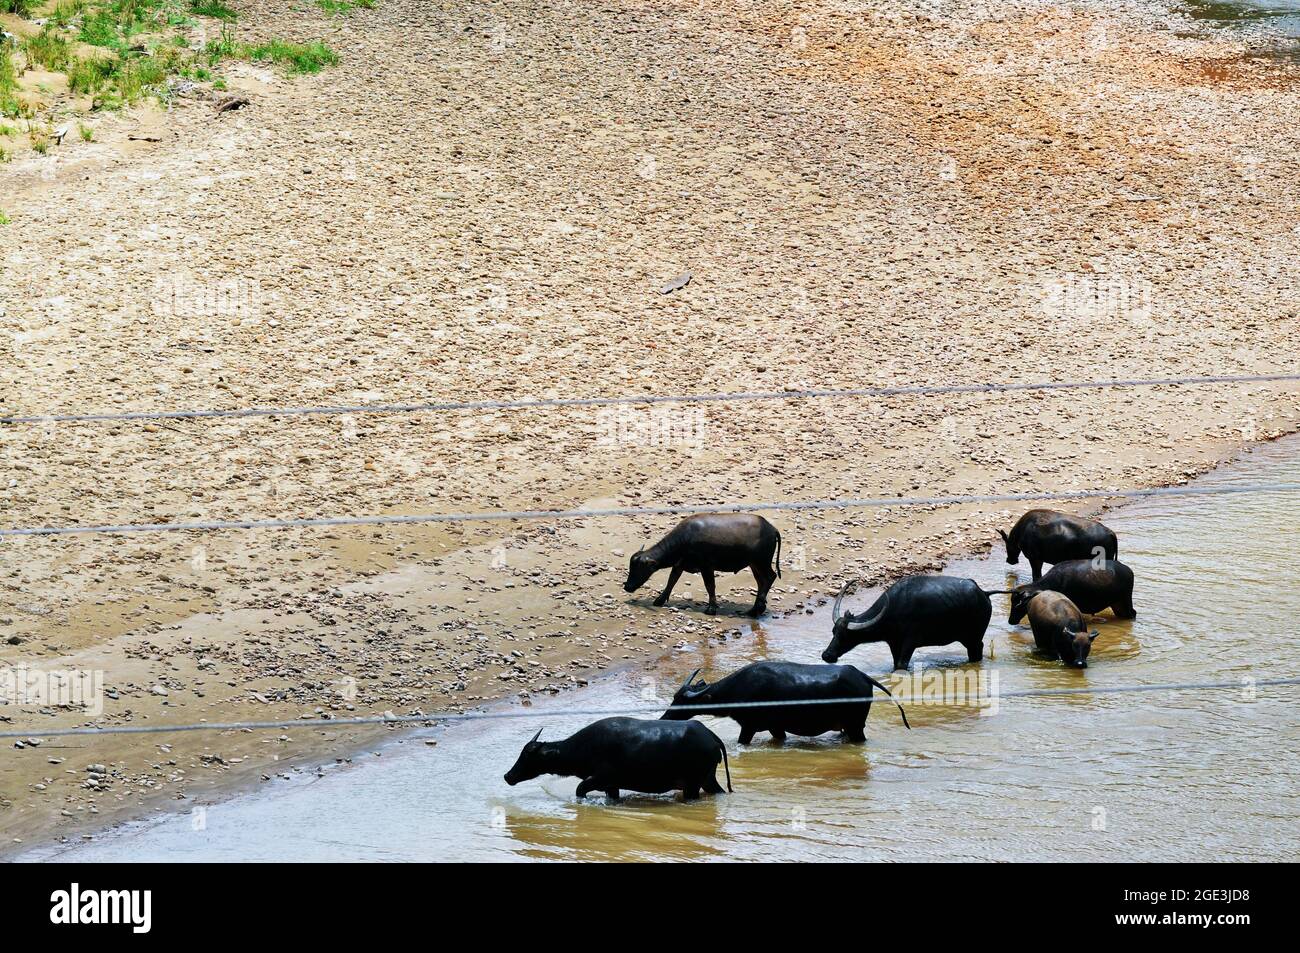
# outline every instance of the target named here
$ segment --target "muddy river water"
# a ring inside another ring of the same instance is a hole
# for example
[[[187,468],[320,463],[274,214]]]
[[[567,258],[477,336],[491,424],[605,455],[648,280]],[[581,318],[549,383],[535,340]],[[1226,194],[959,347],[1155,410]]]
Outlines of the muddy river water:
[[[666,798],[630,797],[617,804],[574,800],[577,779],[545,778],[510,788],[501,776],[539,724],[552,739],[568,734],[592,718],[560,714],[560,709],[638,707],[700,665],[710,677],[763,657],[816,661],[828,638],[830,609],[751,626],[724,642],[662,658],[652,666],[616,672],[585,689],[538,703],[541,720],[485,720],[418,732],[345,765],[281,782],[200,810],[129,824],[74,847],[50,846],[27,856],[83,860],[485,860],[489,859],[1166,860],[1300,859],[1300,687],[1246,689],[1001,699],[994,708],[953,694],[959,686],[1016,690],[1288,677],[1300,674],[1296,621],[1300,614],[1300,503],[1292,493],[1148,499],[1114,511],[1105,519],[1121,536],[1121,557],[1137,572],[1136,621],[1101,618],[1090,667],[1080,672],[1035,657],[1029,630],[1006,625],[1006,596],[995,597],[990,656],[971,666],[959,646],[919,650],[908,687],[919,697],[908,703],[911,732],[890,704],[873,706],[866,745],[843,744],[837,737],[740,747],[733,722],[706,719],[727,743],[736,793],[685,804]],[[1205,483],[1300,481],[1300,442],[1288,440],[1257,449],[1203,479]],[[1027,566],[1008,567],[997,550],[991,558],[955,562],[948,569],[993,589],[1029,579]],[[857,649],[843,660],[880,675],[888,668],[887,650],[879,645]]]

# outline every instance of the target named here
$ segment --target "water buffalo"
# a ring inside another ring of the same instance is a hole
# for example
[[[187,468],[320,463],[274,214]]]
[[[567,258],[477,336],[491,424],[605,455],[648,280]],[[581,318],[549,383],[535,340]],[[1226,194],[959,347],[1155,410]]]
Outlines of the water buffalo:
[[[866,612],[859,615],[839,612],[848,585],[841,589],[833,608],[833,638],[821,657],[831,664],[857,645],[883,641],[889,645],[895,668],[907,668],[916,647],[937,646],[958,642],[964,645],[972,662],[982,660],[984,635],[993,612],[989,596],[996,593],[983,591],[974,580],[940,575],[911,575],[903,578],[887,589]]]
[[[741,726],[739,742],[748,746],[756,732],[767,731],[776,742],[783,742],[788,734],[811,737],[832,731],[841,731],[850,742],[865,742],[865,722],[869,714],[874,684],[892,698],[891,693],[879,682],[852,666],[804,664],[778,661],[762,661],[750,664],[712,684],[702,680],[692,683],[699,670],[691,674],[675,694],[672,704],[662,717],[666,720],[686,720],[701,714],[732,718]],[[822,702],[818,704],[762,707],[731,707],[739,704],[785,700]],[[844,704],[825,704],[828,700],[863,699]],[[672,706],[709,706],[682,710]],[[906,715],[900,704],[903,720],[907,724]]]
[[[1137,617],[1132,601],[1134,575],[1130,568],[1115,560],[1074,559],[1059,563],[1035,582],[1019,586],[1011,591],[1011,604],[1008,620],[1009,624],[1017,624],[1025,617],[1031,599],[1040,592],[1053,591],[1067,596],[1082,613],[1095,614],[1109,607],[1117,618],[1128,619]]]
[[[1089,632],[1083,614],[1068,597],[1054,591],[1042,591],[1029,600],[1027,612],[1037,647],[1042,654],[1050,658],[1059,658],[1069,667],[1086,668],[1092,643],[1099,634],[1095,631]]]
[[[1009,533],[998,530],[1006,545],[1008,565],[1016,565],[1022,552],[1031,566],[1033,581],[1041,577],[1043,563],[1054,564],[1073,559],[1080,559],[1102,555],[1107,559],[1116,560],[1118,547],[1116,534],[1100,522],[1048,509],[1034,509],[1024,514]]]
[[[738,572],[747,567],[752,570],[758,586],[756,601],[747,614],[756,617],[766,611],[766,596],[775,580],[780,577],[780,534],[765,518],[744,514],[702,514],[686,518],[653,547],[640,550],[631,557],[624,591],[635,592],[659,569],[670,568],[671,572],[665,588],[654,601],[655,606],[664,606],[683,571],[702,575],[709,600],[706,614],[717,614],[714,572]]]
[[[657,794],[681,789],[685,800],[697,799],[702,791],[711,794],[724,793],[714,774],[719,761],[726,766],[728,793],[732,789],[726,750],[721,740],[700,723],[613,717],[596,721],[561,742],[540,742],[540,730],[523,748],[514,766],[503,777],[510,786],[547,774],[582,778],[575,795],[581,799],[592,791],[602,791],[612,800],[619,798],[621,789]]]

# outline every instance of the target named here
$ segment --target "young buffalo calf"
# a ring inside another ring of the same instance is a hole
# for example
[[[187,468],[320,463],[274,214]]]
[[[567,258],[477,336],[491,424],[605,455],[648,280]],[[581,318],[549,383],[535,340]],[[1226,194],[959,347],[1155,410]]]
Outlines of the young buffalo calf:
[[[1067,667],[1086,668],[1092,643],[1099,634],[1095,631],[1089,632],[1083,614],[1068,597],[1052,591],[1043,591],[1033,596],[1028,603],[1028,617],[1039,652],[1050,658],[1060,658]]]

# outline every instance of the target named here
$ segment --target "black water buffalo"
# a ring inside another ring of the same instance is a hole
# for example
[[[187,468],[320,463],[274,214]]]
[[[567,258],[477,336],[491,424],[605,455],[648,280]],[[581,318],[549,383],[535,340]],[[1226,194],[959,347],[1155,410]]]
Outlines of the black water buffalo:
[[[1048,658],[1060,658],[1067,667],[1086,668],[1092,643],[1099,634],[1095,631],[1089,631],[1083,614],[1068,597],[1053,591],[1042,591],[1029,600],[1027,612],[1038,650]]]
[[[630,559],[628,576],[623,589],[630,593],[636,591],[659,569],[670,568],[671,572],[665,588],[655,600],[653,605],[664,606],[683,571],[702,575],[709,600],[706,614],[717,614],[714,572],[738,572],[747,567],[753,571],[758,587],[757,598],[748,615],[757,617],[766,611],[766,596],[775,580],[780,577],[780,534],[765,518],[744,514],[703,514],[685,518],[667,535],[651,548],[638,551]]]
[[[1008,620],[1009,624],[1017,624],[1026,616],[1031,598],[1042,591],[1054,591],[1066,596],[1084,613],[1095,614],[1109,607],[1117,618],[1128,619],[1137,617],[1132,601],[1134,575],[1130,568],[1115,560],[1074,559],[1059,563],[1035,582],[1019,586],[1011,591],[1011,604]]]
[[[592,791],[603,791],[611,800],[619,798],[621,789],[657,794],[681,789],[685,800],[697,799],[701,791],[711,794],[724,793],[714,774],[719,761],[726,766],[728,793],[732,790],[726,750],[722,741],[701,723],[611,717],[594,722],[566,739],[558,742],[540,742],[540,730],[523,748],[514,766],[503,777],[510,786],[547,774],[583,778],[575,793],[580,799]]]
[[[832,663],[857,645],[883,641],[889,645],[895,668],[907,668],[916,647],[939,646],[959,642],[965,647],[971,662],[982,660],[984,635],[992,614],[989,592],[982,590],[974,580],[940,575],[911,575],[900,580],[887,589],[867,611],[858,615],[850,613],[840,614],[840,606],[848,586],[841,589],[833,608],[833,638],[822,655],[824,661]]]
[[[732,718],[741,726],[739,742],[748,746],[756,732],[766,731],[778,742],[784,741],[787,734],[809,737],[840,730],[849,741],[864,742],[874,685],[890,696],[887,688],[853,666],[804,664],[779,661],[761,661],[748,665],[712,684],[701,680],[692,684],[698,669],[678,689],[669,708],[661,717],[665,720],[686,720],[701,714]],[[822,701],[818,704],[762,707],[731,707],[738,704],[785,701]],[[844,704],[825,704],[831,700],[863,699]],[[708,706],[683,711],[674,706]],[[905,725],[907,715],[899,704]]]
[[[1041,577],[1043,564],[1054,564],[1069,560],[1101,556],[1113,560],[1117,558],[1118,544],[1116,534],[1100,522],[1049,509],[1035,509],[1027,512],[1019,519],[1009,534],[998,530],[1006,545],[1008,564],[1016,565],[1022,552],[1031,566],[1033,581]]]

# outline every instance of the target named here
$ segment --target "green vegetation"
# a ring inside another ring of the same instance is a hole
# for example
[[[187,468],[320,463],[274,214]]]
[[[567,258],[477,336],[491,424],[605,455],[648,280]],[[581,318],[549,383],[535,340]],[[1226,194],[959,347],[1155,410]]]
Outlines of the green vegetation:
[[[374,9],[377,0],[316,0],[316,5],[325,12],[331,15],[345,15],[355,9]]]
[[[0,46],[0,118],[34,118],[35,107],[20,97],[19,78],[26,69],[37,68],[66,74],[70,93],[91,97],[91,109],[117,109],[151,97],[165,101],[171,96],[174,77],[209,84],[214,91],[228,88],[218,69],[223,61],[238,59],[272,64],[291,74],[313,74],[339,62],[339,56],[322,41],[299,43],[276,39],[257,43],[241,42],[236,35],[237,12],[227,0],[60,0],[51,10],[47,6],[42,28],[15,46]],[[197,16],[220,22],[220,37],[199,47],[192,45],[187,29],[195,26]],[[322,11],[342,15],[356,8],[371,9],[377,0],[316,0]],[[29,15],[40,4],[40,0],[0,0],[0,11]],[[31,135],[33,148],[43,152],[50,145],[48,137]],[[94,132],[79,124],[83,141],[91,141]]]
[[[237,12],[219,0],[193,0],[190,4],[190,12],[196,15],[232,22],[237,19]]]
[[[21,105],[17,98],[17,72],[9,45],[0,45],[0,118],[15,118],[20,114]]]
[[[52,71],[64,71],[72,59],[70,42],[60,34],[57,29],[47,24],[40,33],[23,41],[23,49],[29,66],[39,66]]]
[[[322,42],[318,41],[302,44],[275,40],[265,44],[240,47],[244,58],[260,62],[270,62],[285,68],[291,73],[317,73],[326,66],[336,65],[339,61],[338,55]]]
[[[77,126],[79,135],[83,142],[92,142],[94,139],[94,132],[91,128],[82,123],[78,122]]]
[[[11,219],[0,209],[0,226],[7,225],[11,224]]]

